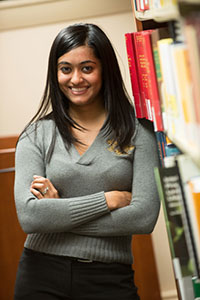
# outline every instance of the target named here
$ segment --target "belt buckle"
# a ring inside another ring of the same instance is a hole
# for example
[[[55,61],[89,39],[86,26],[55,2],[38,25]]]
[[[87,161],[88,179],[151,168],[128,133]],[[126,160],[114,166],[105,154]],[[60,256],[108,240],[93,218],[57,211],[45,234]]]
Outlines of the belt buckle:
[[[86,259],[77,259],[78,262],[87,263],[92,263],[93,261],[94,260]]]

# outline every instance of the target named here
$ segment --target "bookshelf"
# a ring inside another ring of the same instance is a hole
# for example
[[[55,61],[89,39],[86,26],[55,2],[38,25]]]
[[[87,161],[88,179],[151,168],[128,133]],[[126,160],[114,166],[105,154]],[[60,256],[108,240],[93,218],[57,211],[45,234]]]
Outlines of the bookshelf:
[[[199,0],[179,0],[179,3],[194,4],[199,4]]]
[[[165,0],[132,0],[132,6],[137,32],[125,34],[127,51],[136,117],[148,119],[154,123],[154,129],[158,144],[158,150],[160,157],[160,168],[155,169],[155,176],[160,197],[165,214],[165,219],[174,271],[180,300],[193,300],[200,299],[200,0],[179,0],[175,1]]]
[[[138,20],[142,21],[149,20],[154,20],[158,22],[163,22],[176,19],[179,17],[179,12],[177,6],[170,6],[166,8],[164,8],[151,9],[141,12],[135,11],[135,16]],[[135,8],[135,3],[134,6]]]

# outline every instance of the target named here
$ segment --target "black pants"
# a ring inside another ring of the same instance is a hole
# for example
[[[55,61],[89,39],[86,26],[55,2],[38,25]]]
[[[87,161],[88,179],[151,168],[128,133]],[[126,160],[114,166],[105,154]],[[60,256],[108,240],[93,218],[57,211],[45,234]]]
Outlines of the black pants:
[[[71,300],[138,300],[140,299],[137,293],[137,288],[135,287],[133,278],[134,274],[130,265],[111,263],[110,264],[97,262],[81,262],[76,259],[59,256],[44,254],[27,249],[24,249],[19,265],[16,281],[14,300],[56,300],[60,299]]]

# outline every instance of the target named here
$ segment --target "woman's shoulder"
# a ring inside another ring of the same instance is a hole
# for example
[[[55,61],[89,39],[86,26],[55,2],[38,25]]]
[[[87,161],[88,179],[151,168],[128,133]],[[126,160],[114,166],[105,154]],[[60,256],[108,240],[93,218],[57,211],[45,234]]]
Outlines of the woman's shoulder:
[[[51,114],[48,115],[28,125],[23,131],[20,136],[19,141],[25,140],[31,141],[35,143],[49,139],[52,134],[53,130],[55,127],[55,123],[51,115]]]
[[[154,132],[154,129],[153,122],[148,120],[144,118],[142,119],[137,119],[138,121],[139,126],[143,128],[144,129],[148,130],[152,132]]]
[[[36,122],[35,121],[36,128],[37,126],[39,131],[51,132],[51,131],[55,126],[55,122],[51,114],[48,115],[42,118]]]
[[[133,138],[133,139],[135,142],[139,140],[141,141],[142,140],[151,139],[156,136],[155,135],[153,124],[154,123],[150,121],[144,118],[142,119],[136,119],[135,124],[135,132]]]

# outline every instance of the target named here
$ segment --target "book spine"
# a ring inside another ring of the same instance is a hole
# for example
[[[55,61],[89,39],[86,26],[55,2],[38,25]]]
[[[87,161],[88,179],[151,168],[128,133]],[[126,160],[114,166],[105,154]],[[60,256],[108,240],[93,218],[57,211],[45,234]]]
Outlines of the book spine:
[[[197,124],[198,127],[200,127],[200,111],[199,107],[200,91],[200,87],[199,83],[200,81],[200,18],[198,13],[197,15],[189,16],[185,18],[183,25],[183,30],[188,51],[189,60],[189,64],[191,69],[191,73],[193,85],[193,97],[196,116]]]
[[[162,78],[163,102],[162,104],[163,112],[165,128],[172,136],[174,136],[176,129],[176,125],[174,122],[174,116],[176,116],[178,112],[176,101],[176,92],[173,75],[172,64],[171,56],[170,47],[173,41],[171,38],[166,38],[168,39],[163,39],[158,41],[158,49],[160,61],[161,74]]]
[[[157,142],[157,146],[160,162],[160,166],[164,167],[164,159],[166,156],[166,142],[167,144],[165,133],[161,131],[156,131],[158,132],[155,132]]]
[[[176,159],[179,170],[185,195],[185,206],[187,211],[190,227],[190,231],[191,239],[194,255],[197,273],[196,275],[200,278],[200,234],[198,226],[199,215],[198,217],[199,206],[198,205],[197,211],[197,215],[195,211],[194,198],[194,191],[193,189],[195,185],[195,181],[197,184],[197,191],[195,188],[195,192],[199,192],[200,176],[200,171],[191,159],[186,155],[181,154],[183,155],[178,155]],[[197,198],[199,198],[199,193],[196,194]]]
[[[200,279],[197,277],[193,277],[192,279],[194,292],[195,298],[194,300],[200,300]]]
[[[136,116],[138,118],[145,118],[146,116],[146,114],[142,105],[141,100],[140,90],[138,78],[138,74],[136,62],[135,55],[133,40],[132,35],[131,33],[126,33],[128,34],[125,34],[126,47],[127,53],[129,70],[131,82],[133,97],[134,97],[134,101]]]
[[[170,45],[171,54],[172,60],[172,65],[176,88],[176,96],[178,113],[174,117],[177,124],[177,130],[176,134],[181,135],[186,141],[186,139],[192,144],[190,145],[195,145],[198,139],[198,135],[196,129],[196,120],[192,90],[192,82],[190,66],[188,62],[188,52],[187,47],[185,43],[175,43]]]
[[[146,118],[151,121],[153,121],[152,108],[151,100],[150,99],[148,93],[148,89],[147,76],[145,66],[146,66],[145,47],[144,39],[140,32],[135,32],[134,34],[133,32],[133,37],[135,48],[136,59],[138,70],[138,76],[141,89],[141,96],[144,108],[146,108]]]
[[[136,0],[136,3],[137,11],[139,11],[143,12],[145,9],[145,5],[144,0]]]
[[[159,97],[158,86],[157,81],[156,72],[153,55],[151,40],[151,35],[153,31],[146,31],[142,33],[144,37],[145,45],[146,66],[147,81],[148,87],[147,85],[148,90],[148,94],[151,102],[152,108],[153,118],[155,131],[163,131],[164,129],[162,119],[161,107],[161,103]]]
[[[200,274],[200,191],[199,187],[200,183],[200,176],[192,178],[186,183],[186,188],[188,192],[188,199],[190,202],[188,206],[189,213],[190,217],[192,230],[192,234],[194,239],[195,249],[196,249],[197,257],[199,268],[199,276]]]
[[[158,46],[158,41],[162,39],[170,37],[169,36],[169,32],[167,28],[162,28],[154,30],[151,34],[151,42],[155,69],[157,82],[160,106],[162,117],[162,121],[164,129],[165,131],[167,128],[166,123],[166,119],[164,105],[164,99],[165,95],[163,89],[163,85],[162,81],[163,81],[161,69],[160,59],[159,55]]]
[[[179,289],[182,299],[194,299],[194,294],[192,286],[192,278],[195,273],[195,267],[193,253],[191,250],[190,244],[191,242],[187,227],[187,220],[185,217],[183,202],[183,197],[179,175],[178,170],[176,164],[175,166],[164,168],[159,168],[155,169],[155,173],[156,181],[165,216],[166,226],[168,235],[171,254],[174,268],[175,276],[177,278]]]

